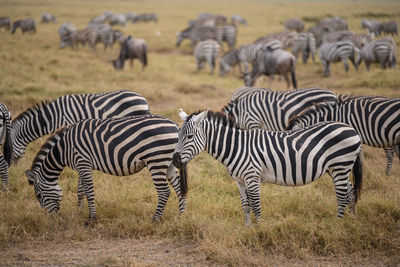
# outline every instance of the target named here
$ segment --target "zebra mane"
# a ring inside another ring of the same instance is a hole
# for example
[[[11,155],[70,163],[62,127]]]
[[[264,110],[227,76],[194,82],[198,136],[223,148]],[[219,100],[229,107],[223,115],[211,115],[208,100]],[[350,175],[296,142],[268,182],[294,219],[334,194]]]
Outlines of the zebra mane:
[[[16,117],[13,121],[17,121],[22,117],[26,115],[24,114],[31,113],[35,113],[39,111],[45,106],[49,105],[51,102],[52,101],[44,100],[28,108],[22,112],[17,116]]]
[[[288,125],[285,130],[291,130],[294,126],[295,122],[296,123],[303,118],[307,117],[307,116],[315,114],[320,110],[326,107],[331,107],[338,106],[338,102],[334,101],[329,101],[327,102],[315,103],[309,107],[305,109],[298,114],[290,118],[289,117]]]
[[[61,128],[56,132],[49,137],[48,138],[41,147],[39,151],[37,153],[32,163],[31,170],[33,170],[36,166],[40,166],[44,158],[48,153],[58,142],[63,136],[68,126],[65,126]]]
[[[209,110],[207,114],[207,119],[212,122],[215,123],[221,124],[230,128],[239,128],[236,122],[233,117],[223,112],[217,111],[213,111]],[[185,120],[188,121],[193,117],[191,116],[197,115],[203,111],[199,111],[188,116],[189,117]]]

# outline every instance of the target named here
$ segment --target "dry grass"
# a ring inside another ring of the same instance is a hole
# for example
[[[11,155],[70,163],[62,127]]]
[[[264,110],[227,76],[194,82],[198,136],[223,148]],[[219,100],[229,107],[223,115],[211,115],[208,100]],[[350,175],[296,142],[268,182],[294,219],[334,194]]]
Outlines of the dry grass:
[[[288,188],[267,184],[262,186],[262,222],[249,228],[243,227],[243,218],[237,186],[219,163],[203,153],[190,164],[190,185],[187,213],[179,217],[176,195],[172,194],[161,222],[153,225],[150,221],[156,206],[156,193],[147,170],[131,177],[113,177],[98,172],[94,173],[98,222],[93,228],[84,228],[84,221],[88,215],[87,208],[80,210],[76,207],[77,174],[69,169],[64,170],[59,181],[64,195],[59,215],[49,215],[42,210],[24,176],[44,138],[29,145],[25,158],[10,169],[10,192],[0,194],[0,262],[15,264],[23,261],[4,261],[10,248],[26,244],[47,243],[61,244],[67,240],[87,242],[106,239],[116,240],[134,238],[164,239],[182,243],[193,242],[214,264],[235,265],[264,265],[269,263],[294,264],[341,264],[396,265],[400,260],[400,169],[397,160],[391,178],[384,175],[386,159],[382,150],[365,147],[365,185],[356,218],[347,214],[343,220],[336,219],[336,200],[332,183],[328,175],[311,185],[297,188]],[[1,13],[15,19],[33,16],[38,22],[42,12],[50,12],[58,17],[59,24],[38,25],[37,35],[17,33],[13,35],[0,31],[0,99],[9,106],[14,117],[33,103],[71,93],[88,93],[128,88],[144,95],[148,100],[152,112],[179,121],[177,110],[181,107],[190,112],[207,108],[219,110],[229,101],[232,91],[244,84],[234,73],[226,77],[210,76],[208,70],[197,73],[189,42],[184,40],[180,49],[175,48],[176,32],[186,27],[187,21],[206,11],[228,15],[238,13],[248,20],[249,26],[239,28],[239,44],[248,43],[267,33],[282,31],[284,19],[295,16],[315,20],[329,14],[342,16],[348,21],[351,30],[361,31],[361,16],[378,17],[383,20],[400,20],[400,6],[394,2],[312,2],[206,1],[34,1],[0,1]],[[108,60],[117,56],[118,46],[105,53],[99,45],[95,53],[88,46],[75,51],[68,49],[60,50],[57,31],[60,24],[68,21],[80,28],[84,27],[92,17],[108,9],[116,12],[156,12],[159,17],[159,24],[129,24],[121,31],[147,40],[150,49],[148,66],[143,72],[138,61],[131,70],[128,63],[123,71],[116,72]],[[299,87],[317,86],[329,88],[339,93],[379,95],[399,97],[400,81],[398,70],[382,70],[376,65],[368,73],[363,65],[357,74],[353,67],[347,75],[341,64],[333,64],[331,78],[323,78],[321,63],[302,65],[299,60],[297,67]],[[103,258],[85,264],[119,265],[128,264],[136,261],[116,261],[105,254]],[[274,90],[285,88],[285,83],[276,79],[271,85]],[[258,86],[265,86],[266,81],[258,81]],[[307,21],[307,27],[314,23]]]

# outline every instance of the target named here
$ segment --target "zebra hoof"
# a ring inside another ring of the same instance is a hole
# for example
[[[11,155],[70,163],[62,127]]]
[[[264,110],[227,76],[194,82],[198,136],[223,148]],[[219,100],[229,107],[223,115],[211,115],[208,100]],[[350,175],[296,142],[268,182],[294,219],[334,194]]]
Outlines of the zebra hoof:
[[[94,225],[95,225],[97,221],[96,217],[92,218],[89,218],[89,219],[85,221],[84,226],[87,227],[94,227]]]

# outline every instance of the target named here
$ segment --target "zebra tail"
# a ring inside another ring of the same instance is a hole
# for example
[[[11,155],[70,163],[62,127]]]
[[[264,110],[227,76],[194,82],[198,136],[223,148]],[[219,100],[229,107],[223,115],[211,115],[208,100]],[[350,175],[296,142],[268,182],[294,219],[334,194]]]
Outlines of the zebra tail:
[[[358,199],[361,199],[361,194],[363,179],[363,158],[362,151],[360,150],[353,167],[354,187],[355,197],[355,201],[357,204]]]
[[[188,190],[188,171],[187,166],[183,167],[185,168],[179,169],[180,181],[181,193],[184,198],[187,194]]]
[[[297,84],[295,72],[295,62],[293,58],[291,60],[291,73],[292,83],[294,88],[297,89]]]

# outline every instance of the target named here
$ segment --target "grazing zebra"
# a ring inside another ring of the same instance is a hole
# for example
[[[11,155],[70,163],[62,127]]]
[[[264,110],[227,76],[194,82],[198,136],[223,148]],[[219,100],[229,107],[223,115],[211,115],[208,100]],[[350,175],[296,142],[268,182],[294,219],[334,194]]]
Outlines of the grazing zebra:
[[[338,41],[340,42],[327,43],[323,43],[320,48],[319,52],[319,56],[322,63],[325,77],[330,77],[330,63],[335,62],[342,61],[344,65],[347,74],[349,67],[347,59],[350,59],[354,66],[357,71],[358,69],[358,64],[360,60],[359,49],[355,46],[353,42],[349,41]]]
[[[104,50],[106,50],[108,46],[111,48],[114,42],[113,38],[114,36],[114,32],[112,28],[109,24],[99,24],[97,25],[90,26],[87,28],[92,28],[95,30],[87,32],[89,33],[86,36],[86,41],[88,41],[91,46],[94,50],[97,43],[100,42],[104,44]]]
[[[365,63],[367,70],[369,71],[371,63],[379,62],[384,70],[389,67],[396,68],[396,62],[397,48],[394,43],[393,39],[384,38],[382,39],[374,40],[364,45],[360,52],[360,62],[362,59]]]
[[[57,18],[52,15],[52,14],[46,12],[42,14],[41,19],[41,23],[48,23],[50,22],[57,23]]]
[[[94,30],[96,29],[92,27],[88,27],[83,29],[77,30],[68,31],[61,36],[60,48],[64,48],[66,46],[70,46],[73,50],[74,48],[78,49],[78,44],[82,44],[84,46],[88,40],[88,36],[93,34]]]
[[[391,34],[392,36],[397,35],[398,35],[398,29],[399,27],[397,22],[395,21],[388,21],[390,22],[386,22],[382,23],[382,32],[385,34]]]
[[[12,153],[11,130],[11,114],[9,110],[6,105],[0,102],[0,145],[3,145],[3,155],[0,154],[0,167],[1,187],[4,192],[9,186],[9,172],[8,170],[10,165]]]
[[[303,32],[305,26],[303,21],[301,19],[297,18],[293,18],[286,20],[284,27],[284,30],[287,31],[293,31],[293,30],[299,33],[302,32]]]
[[[375,21],[363,19],[361,24],[362,28],[367,30],[369,33],[373,33],[376,36],[380,36],[382,29],[382,22],[378,21]]]
[[[300,33],[294,38],[293,43],[291,50],[293,55],[297,58],[299,53],[302,53],[302,60],[303,64],[306,64],[309,57],[311,53],[311,56],[313,61],[315,64],[316,43],[314,36],[311,32],[304,32]]]
[[[194,55],[196,62],[198,70],[200,70],[204,68],[204,63],[207,61],[210,66],[211,72],[212,75],[214,73],[215,63],[217,57],[219,53],[219,51],[220,45],[214,40],[206,40],[198,43],[195,47],[194,51]]]
[[[180,114],[184,122],[179,134],[178,144],[173,155],[173,164],[179,168],[184,168],[189,161],[204,150],[224,165],[233,179],[237,182],[239,188],[245,224],[249,225],[251,221],[250,209],[254,213],[257,223],[261,218],[260,183],[270,183],[289,186],[300,186],[310,183],[328,172],[334,183],[338,205],[337,216],[342,219],[346,206],[355,213],[355,206],[360,195],[362,183],[362,158],[360,138],[355,130],[345,124],[334,122],[322,123],[295,131],[277,132],[271,132],[259,129],[255,130],[244,130],[239,128],[223,114],[206,111],[188,116],[182,110]],[[352,169],[355,177],[354,189],[348,177]]]
[[[285,49],[292,46],[293,44],[293,40],[296,38],[297,34],[296,32],[286,31],[282,32],[269,34],[256,40],[255,43],[263,42],[273,40],[278,40],[282,42],[283,46],[284,50]]]
[[[181,43],[184,39],[190,39],[192,43],[193,48],[197,42],[202,41],[209,39],[211,39],[217,41],[220,45],[222,42],[222,38],[223,36],[221,30],[223,28],[211,27],[190,27],[178,33],[176,46],[179,47]]]
[[[328,102],[336,102],[337,98],[335,93],[327,89],[319,88],[305,88],[293,90],[279,91],[272,91],[269,89],[249,88],[249,90],[240,89],[239,92],[234,92],[235,97],[221,110],[235,120],[236,124],[243,129],[262,129],[270,131],[283,131],[289,126],[289,119],[303,111],[315,103]]]
[[[246,20],[242,17],[239,15],[235,14],[231,16],[231,22],[235,25],[241,24],[247,26],[248,26],[248,24]]]
[[[79,173],[78,188],[78,205],[82,206],[85,195],[88,202],[89,214],[89,222],[96,220],[96,216],[92,170],[98,170],[111,175],[124,176],[135,174],[147,166],[158,194],[158,201],[157,208],[153,217],[153,222],[160,221],[170,194],[168,182],[174,187],[179,199],[179,212],[185,211],[186,205],[187,182],[186,170],[178,172],[172,164],[172,154],[177,143],[179,127],[172,121],[156,115],[145,115],[132,117],[103,119],[87,119],[59,131],[48,139],[39,152],[33,162],[31,169],[26,171],[26,175],[30,184],[33,184],[36,196],[42,207],[51,212],[57,212],[60,205],[62,194],[58,181],[60,174],[65,167],[69,167]]]
[[[66,22],[68,23],[63,23],[60,27],[58,31],[58,33],[60,37],[61,40],[62,38],[65,34],[76,30],[75,25],[72,23]]]
[[[396,98],[377,97],[367,96],[339,96],[339,103],[320,103],[310,107],[298,115],[291,118],[287,129],[294,129],[314,124],[323,121],[335,121],[345,123],[351,126],[357,131],[360,136],[362,143],[374,147],[387,148],[393,152],[393,147],[400,145],[400,99]],[[389,176],[391,169],[391,164],[393,156],[388,158],[387,173]]]
[[[6,31],[9,31],[11,28],[11,21],[9,17],[0,17],[0,28],[4,27]]]
[[[112,61],[115,69],[120,70],[124,68],[124,66],[125,60],[129,59],[131,68],[133,67],[133,61],[136,57],[142,64],[142,71],[147,65],[147,45],[145,41],[145,40],[137,38],[133,38],[129,35],[123,42],[121,46],[121,49],[118,58]]]
[[[36,25],[35,20],[31,18],[27,18],[27,19],[18,20],[13,22],[11,34],[14,34],[17,29],[20,28],[23,34],[27,31],[31,32],[32,33],[36,33]]]
[[[105,118],[141,115],[149,113],[149,109],[146,99],[142,96],[136,93],[125,90],[91,94],[75,94],[62,96],[50,102],[46,101],[40,103],[26,110],[19,115],[12,121],[11,130],[11,137],[13,148],[12,161],[16,161],[24,155],[26,147],[29,143],[44,135],[54,132],[60,127],[72,124],[84,119],[93,118],[105,119]]]

